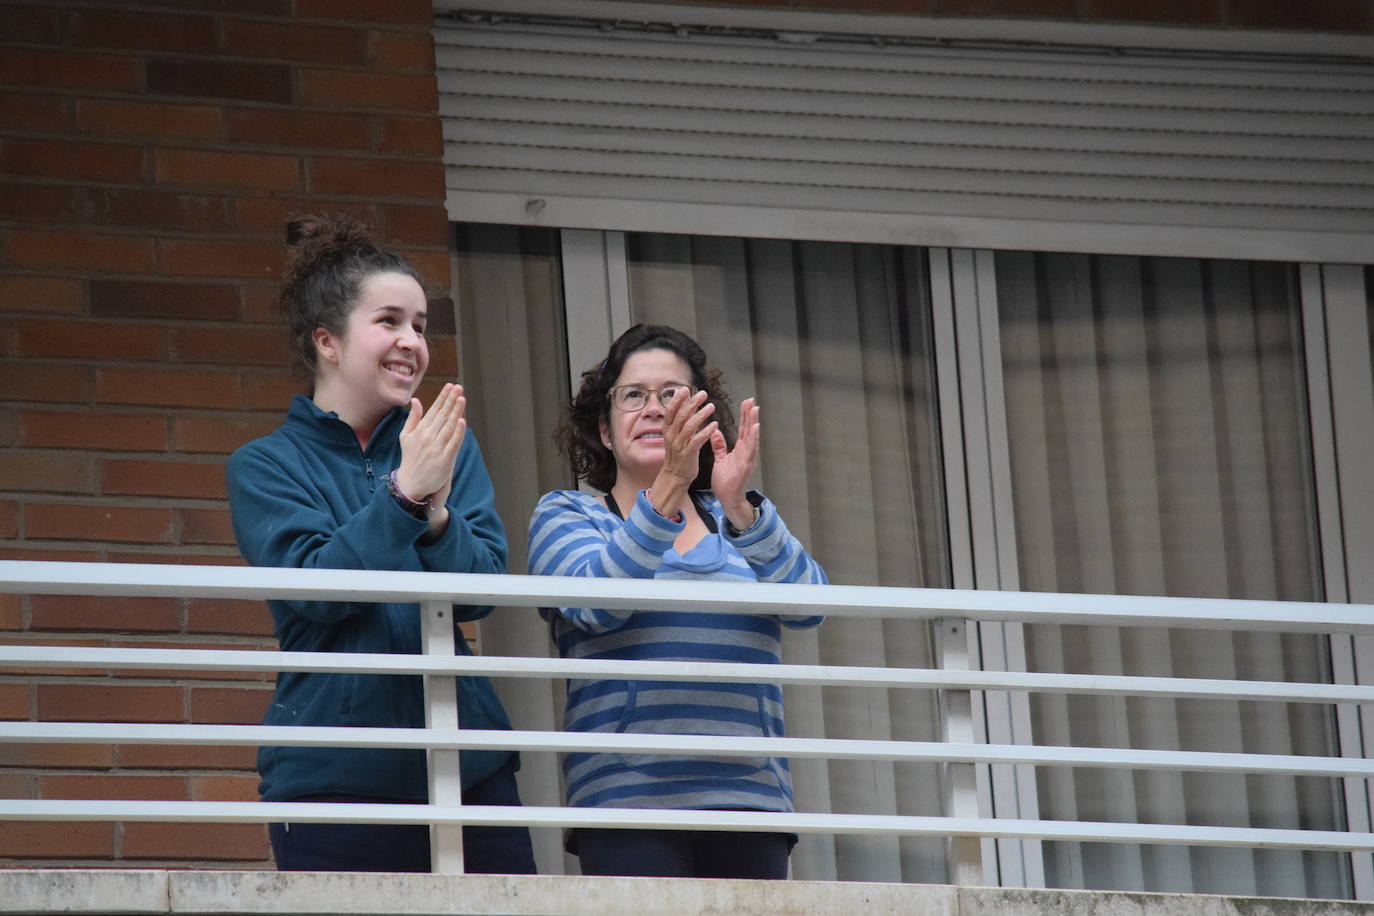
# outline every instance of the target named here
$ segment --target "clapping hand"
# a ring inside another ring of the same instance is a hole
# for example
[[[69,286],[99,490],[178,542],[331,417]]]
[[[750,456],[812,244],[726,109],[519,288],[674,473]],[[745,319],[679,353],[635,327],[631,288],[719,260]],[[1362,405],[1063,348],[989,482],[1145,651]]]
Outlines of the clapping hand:
[[[724,435],[717,428],[711,432],[711,442],[714,460],[711,480],[713,492],[721,502],[730,524],[741,531],[753,526],[755,509],[745,496],[745,486],[757,463],[759,448],[759,409],[753,397],[742,401],[738,438],[733,449],[728,448]]]
[[[411,498],[430,503],[432,507],[443,507],[449,493],[455,462],[466,431],[465,407],[466,402],[461,385],[449,383],[444,385],[428,412],[424,410],[418,398],[412,398],[410,413],[399,435],[402,457],[400,466],[396,472],[396,485]]]

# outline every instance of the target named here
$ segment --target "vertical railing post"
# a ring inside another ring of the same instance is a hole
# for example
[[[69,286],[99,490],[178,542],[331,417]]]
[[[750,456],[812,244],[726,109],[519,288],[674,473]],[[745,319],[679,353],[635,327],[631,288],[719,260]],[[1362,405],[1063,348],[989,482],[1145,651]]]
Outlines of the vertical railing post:
[[[460,806],[462,802],[459,750],[440,750],[431,748],[427,752],[429,801],[431,805]],[[455,729],[459,728],[457,678],[450,674],[425,676],[426,726],[432,729]],[[452,658],[455,652],[453,604],[442,600],[428,600],[421,605],[424,654]],[[462,830],[461,825],[434,825],[430,827],[432,872],[443,874],[462,874],[464,870]]]
[[[975,818],[979,816],[975,764],[948,762],[943,765],[942,800],[945,816],[958,818]],[[968,744],[975,741],[973,721],[972,694],[971,690],[946,688],[940,692],[941,737],[944,742]],[[937,663],[942,670],[969,670],[969,661],[967,621],[955,618],[939,618],[934,621]],[[977,837],[951,837],[949,843],[950,882],[957,885],[979,885],[984,884],[982,862],[981,839]]]

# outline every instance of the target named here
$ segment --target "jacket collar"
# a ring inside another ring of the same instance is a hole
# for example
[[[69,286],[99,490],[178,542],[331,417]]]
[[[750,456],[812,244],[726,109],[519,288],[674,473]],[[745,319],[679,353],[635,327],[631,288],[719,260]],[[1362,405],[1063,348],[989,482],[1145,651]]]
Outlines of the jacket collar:
[[[308,396],[298,394],[293,397],[289,408],[285,425],[293,431],[322,444],[334,447],[354,449],[358,448],[358,439],[352,428],[332,411],[322,411]],[[381,420],[372,435],[366,452],[370,452],[383,437],[390,424],[402,421],[408,411],[401,407],[395,407]]]

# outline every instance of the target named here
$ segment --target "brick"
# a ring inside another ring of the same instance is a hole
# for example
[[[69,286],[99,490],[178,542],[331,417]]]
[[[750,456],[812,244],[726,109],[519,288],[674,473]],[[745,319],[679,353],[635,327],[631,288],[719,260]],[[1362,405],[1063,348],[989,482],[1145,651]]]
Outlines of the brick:
[[[110,359],[152,361],[159,360],[163,354],[163,331],[159,327],[73,319],[69,320],[17,321],[17,356],[75,359]]]
[[[17,631],[23,629],[23,613],[21,596],[14,594],[0,594],[0,631]],[[0,501],[0,536],[9,537],[15,537],[13,523],[15,518],[14,503],[6,501]],[[11,527],[6,529],[5,525],[7,517]]]
[[[444,341],[440,338],[453,338],[456,333],[456,309],[453,299],[447,295],[442,297],[430,299],[427,304],[428,323],[426,333],[430,343],[431,352],[442,346],[454,346],[456,342],[452,340]]]
[[[286,225],[290,217],[304,213],[333,213],[342,211],[369,225],[376,225],[378,210],[372,204],[350,201],[346,203],[326,198],[291,197],[287,198],[273,196],[269,198],[240,198],[236,205],[238,221],[240,229],[271,233],[275,238],[284,239]],[[270,306],[272,315],[277,318],[276,305],[280,292],[280,282],[261,288],[262,301]],[[255,314],[262,314],[262,309],[255,309]]]
[[[65,96],[0,92],[0,128],[34,132],[67,132],[70,128],[70,102]],[[4,14],[0,11],[0,22]]]
[[[372,147],[371,127],[366,117],[352,114],[321,113],[291,110],[267,110],[239,109],[227,113],[227,129],[230,140],[235,143],[297,148],[366,150]]]
[[[395,204],[384,207],[384,241],[390,244],[412,244],[446,246],[449,238],[450,226],[446,210],[441,201],[432,204],[416,206]]]
[[[390,160],[317,158],[308,162],[308,189],[313,192],[364,195],[375,197],[397,197],[430,200],[442,200],[444,196],[444,178],[443,163],[435,161],[394,161]]]
[[[137,686],[97,682],[79,684],[37,683],[37,721],[134,722],[185,722],[186,688],[179,686]]]
[[[382,5],[368,0],[296,0],[296,16],[300,19],[326,19],[340,21],[379,22],[419,26],[428,29],[432,21],[433,11],[427,0],[396,0]]]
[[[107,552],[106,562],[155,563],[174,565],[185,565],[189,563],[210,566],[242,566],[246,565],[236,552],[226,548],[203,547],[195,550],[180,546],[175,553],[159,553],[143,550],[123,552],[111,549]]]
[[[361,66],[367,62],[365,35],[358,30],[317,25],[292,24],[228,19],[223,22],[224,52],[235,56],[266,57],[285,61],[343,66]]]
[[[224,465],[173,461],[108,459],[100,462],[100,476],[102,492],[109,494],[118,494],[197,498],[227,498]]]
[[[382,74],[367,72],[303,69],[298,72],[300,102],[308,106],[335,107],[433,112],[437,111],[438,98],[437,83],[434,75]]]
[[[442,122],[436,117],[390,117],[381,119],[377,151],[386,153],[422,157],[441,157],[443,152]]]
[[[67,184],[45,183],[30,184],[0,181],[0,218],[19,221],[73,222],[83,218],[90,212],[89,193],[79,186]]]
[[[450,285],[450,260],[447,251],[421,251],[397,248],[396,253],[401,254],[421,273],[429,287],[435,289],[448,289]]]
[[[1295,3],[1290,0],[1249,0],[1243,3],[1229,3],[1229,25],[1249,27],[1363,32],[1371,30],[1371,12],[1365,0],[1324,0],[1320,3]]]
[[[23,411],[19,415],[20,441],[27,446],[41,448],[63,448],[138,451],[162,451],[168,444],[167,420],[160,414],[113,413],[106,409],[91,410],[47,411]]]
[[[36,780],[33,776],[18,774],[0,774],[0,798],[9,799],[33,799],[38,797]]]
[[[253,861],[270,857],[266,827],[258,824],[207,824],[164,822],[126,823],[123,828],[120,856],[121,860],[142,859],[200,859],[218,861]]]
[[[204,232],[229,228],[227,200],[222,196],[125,189],[107,189],[92,193],[97,215],[96,219],[113,225],[139,227],[160,232],[177,229]]]
[[[191,722],[203,724],[257,724],[261,722],[273,694],[271,689],[259,687],[226,688],[220,687],[192,687],[191,692]]]
[[[111,93],[135,93],[141,90],[139,59],[129,56],[59,51],[50,49],[30,50],[7,48],[0,58],[0,84],[9,87],[28,85],[46,88],[88,89]]]
[[[1027,16],[1072,19],[1078,18],[1075,0],[941,0],[940,7],[941,14],[954,15],[985,16]]]
[[[302,378],[285,371],[277,373],[257,372],[244,374],[244,401],[242,406],[248,409],[271,409],[285,411],[295,394],[306,392],[307,384]]]
[[[0,821],[0,857],[11,857],[27,859],[75,859],[108,858],[114,855],[114,823]]]
[[[149,745],[120,745],[116,751],[119,767],[133,769],[195,769],[252,771],[256,765],[256,747]],[[5,745],[0,745],[1,752]]]
[[[441,383],[456,380],[458,369],[457,350],[455,340],[450,337],[432,337],[429,341],[431,361],[425,377],[430,381]]]
[[[221,151],[182,149],[163,149],[155,151],[154,162],[155,181],[159,184],[192,185],[271,191],[278,190],[295,191],[299,187],[300,165],[297,157],[254,153],[230,153]]]
[[[110,745],[88,744],[67,744],[32,742],[0,742],[0,767],[40,769],[108,768],[114,765],[114,750]]]
[[[4,391],[6,399],[11,402],[32,401],[71,403],[86,401],[89,397],[90,383],[90,371],[82,367],[34,364],[31,360],[13,363],[0,363],[0,391]]]
[[[174,138],[178,140],[218,140],[224,137],[224,112],[216,106],[141,102],[113,99],[79,99],[76,103],[76,123],[80,132],[139,138]]]
[[[173,419],[172,447],[179,452],[228,454],[247,442],[265,435],[274,430],[280,423],[280,417],[262,418],[246,418],[230,415],[226,416],[180,416]]]
[[[186,629],[191,633],[244,635],[270,637],[273,633],[273,624],[271,615],[263,601],[231,599],[191,599],[187,602],[186,615]],[[19,616],[17,604],[15,616]]]
[[[98,596],[36,595],[30,597],[30,629],[34,631],[121,632],[174,632],[180,629],[179,600],[172,598]]]
[[[79,10],[71,13],[69,20],[72,44],[79,47],[180,52],[210,52],[216,50],[216,22],[208,17],[158,15],[142,10],[135,12],[112,10]]]
[[[97,370],[97,400],[107,404],[131,404],[155,406],[223,408],[237,406],[240,398],[238,377],[234,375],[157,369],[102,369]]]
[[[288,67],[278,65],[245,64],[189,59],[156,58],[145,61],[147,91],[151,94],[206,98],[220,98],[286,104],[292,101],[291,73]]]
[[[284,257],[284,246],[277,243],[186,240],[169,240],[161,243],[160,252],[163,269],[170,274],[183,276],[232,277],[251,279],[274,278],[279,275]]]
[[[108,559],[100,549],[82,550],[71,548],[54,548],[21,543],[16,545],[0,545],[0,560],[12,560],[22,562],[42,561],[65,562],[104,562]]]
[[[13,447],[19,444],[18,422],[16,410],[8,407],[0,407],[0,447]]]
[[[238,15],[261,15],[282,17],[290,15],[292,0],[144,0],[143,6],[165,6],[184,11],[189,10],[202,10],[216,12],[228,12]]]
[[[111,541],[122,543],[167,543],[171,534],[171,513],[168,509],[89,505],[30,503],[25,509],[26,534],[29,538],[66,540]]]
[[[230,283],[156,282],[94,280],[89,283],[91,313],[96,316],[138,318],[163,318],[225,321],[234,319],[237,309],[237,289]]]
[[[29,685],[22,683],[2,683],[0,687],[0,719],[14,721],[28,720],[31,714]]]
[[[5,22],[5,41],[9,43],[31,43],[54,44],[59,42],[61,33],[59,13],[57,9],[44,9],[7,3],[0,5],[0,21]]]
[[[76,142],[19,138],[0,143],[0,171],[11,174],[52,178],[129,183],[140,181],[144,178],[144,152],[142,147],[93,142]]]
[[[161,776],[120,773],[82,774],[44,775],[39,777],[40,797],[48,799],[149,800],[182,801],[190,799],[190,787],[186,776]]]
[[[194,776],[190,778],[192,799],[198,801],[238,801],[249,802],[256,801],[260,798],[257,788],[259,780],[256,776],[240,776],[222,775],[220,776]]]
[[[51,493],[92,493],[90,459],[87,455],[19,450],[0,451],[0,480],[6,489]]]
[[[9,275],[0,277],[0,311],[20,311],[39,314],[73,314],[82,311],[84,307],[83,285],[80,281],[62,278],[33,276]],[[0,200],[4,199],[4,190],[0,187]]]
[[[106,271],[120,273],[153,273],[155,264],[153,241],[147,237],[35,230],[14,229],[9,232],[8,259],[12,264],[24,267],[61,268],[83,271]]]
[[[436,68],[434,42],[431,34],[427,32],[394,32],[385,31],[373,33],[369,45],[369,63],[373,69],[432,74]]]
[[[213,544],[233,546],[236,542],[231,525],[230,514],[227,510],[181,508],[177,510],[180,521],[180,531],[179,544]]]
[[[280,308],[281,283],[277,280],[268,282],[242,282],[238,284],[240,296],[240,306],[239,317],[242,322],[253,324],[268,324],[281,327],[281,332],[285,337],[286,333]]]
[[[284,334],[279,329],[239,328],[179,328],[171,331],[171,352],[173,360],[179,362],[242,365],[285,366],[290,358]]]
[[[1090,17],[1116,20],[1139,21],[1174,24],[1205,25],[1218,25],[1222,23],[1221,0],[1154,0],[1146,5],[1133,0],[1089,0],[1088,13]]]

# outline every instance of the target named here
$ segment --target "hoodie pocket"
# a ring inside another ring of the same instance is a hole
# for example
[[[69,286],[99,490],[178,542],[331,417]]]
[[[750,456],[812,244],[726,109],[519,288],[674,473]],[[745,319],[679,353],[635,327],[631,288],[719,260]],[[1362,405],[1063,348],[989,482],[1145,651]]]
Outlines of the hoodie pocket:
[[[757,685],[687,685],[662,682],[632,682],[628,683],[626,703],[617,731],[624,734],[692,735],[738,737],[764,737],[772,735],[765,712],[761,688]],[[621,754],[620,759],[628,767],[649,776],[666,777],[742,777],[758,772],[768,765],[768,756],[737,756],[650,754]]]

